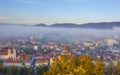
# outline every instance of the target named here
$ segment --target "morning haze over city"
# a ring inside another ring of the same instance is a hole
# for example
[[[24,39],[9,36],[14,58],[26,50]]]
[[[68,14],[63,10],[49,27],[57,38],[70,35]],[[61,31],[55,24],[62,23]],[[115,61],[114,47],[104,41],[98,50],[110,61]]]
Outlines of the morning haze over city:
[[[120,0],[1,0],[0,3],[0,75],[120,75],[120,13]]]

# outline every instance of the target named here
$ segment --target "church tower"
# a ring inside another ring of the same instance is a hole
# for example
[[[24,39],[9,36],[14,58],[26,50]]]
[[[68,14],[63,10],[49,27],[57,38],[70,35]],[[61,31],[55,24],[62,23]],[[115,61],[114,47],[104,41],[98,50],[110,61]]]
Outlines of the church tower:
[[[13,47],[13,58],[16,59],[16,55],[17,57],[16,52],[16,51]]]
[[[11,51],[12,50],[8,49],[8,57],[11,58]]]
[[[17,57],[16,51],[13,47],[12,51],[11,49],[8,49],[8,57],[14,59],[18,58]]]

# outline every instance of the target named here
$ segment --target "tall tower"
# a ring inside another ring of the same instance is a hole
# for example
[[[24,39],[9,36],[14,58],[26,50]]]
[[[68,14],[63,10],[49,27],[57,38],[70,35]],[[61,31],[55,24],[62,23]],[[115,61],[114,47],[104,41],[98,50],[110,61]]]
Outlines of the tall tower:
[[[12,50],[8,49],[8,57],[12,58],[11,57],[11,51]]]
[[[13,58],[17,59],[16,58],[16,51],[13,47]]]

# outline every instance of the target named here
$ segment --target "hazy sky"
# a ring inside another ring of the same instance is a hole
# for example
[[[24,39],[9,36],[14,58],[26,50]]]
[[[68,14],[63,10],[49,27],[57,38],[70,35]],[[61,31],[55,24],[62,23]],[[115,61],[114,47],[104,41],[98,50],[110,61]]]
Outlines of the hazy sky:
[[[27,24],[31,24],[44,23],[48,24],[59,23],[79,23],[77,24],[92,22],[105,22],[116,21],[120,21],[120,0],[0,0],[0,23],[12,23]]]

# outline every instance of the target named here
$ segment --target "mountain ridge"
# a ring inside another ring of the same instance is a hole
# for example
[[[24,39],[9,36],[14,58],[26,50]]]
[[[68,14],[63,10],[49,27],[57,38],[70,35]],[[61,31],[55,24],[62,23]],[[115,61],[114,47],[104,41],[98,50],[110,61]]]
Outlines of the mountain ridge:
[[[64,28],[84,28],[97,29],[113,29],[115,27],[120,27],[120,22],[100,22],[98,23],[88,23],[82,24],[68,23],[57,23],[47,26],[49,25],[44,24],[44,27],[56,27],[59,28],[57,27]],[[38,24],[36,25],[33,26],[38,26],[43,27],[43,24]]]
[[[98,23],[88,23],[82,24],[68,23],[57,23],[49,25],[42,23],[34,25],[28,25],[22,24],[18,24],[4,23],[0,23],[1,26],[6,25],[14,25],[23,26],[27,26],[40,27],[49,27],[62,28],[80,28],[93,29],[113,29],[115,27],[120,27],[120,22],[100,22]]]

